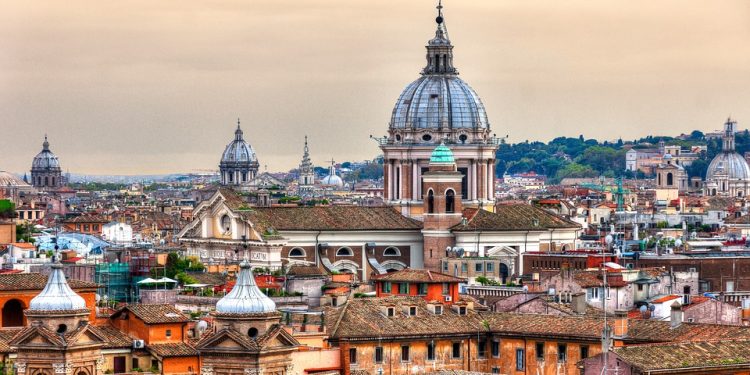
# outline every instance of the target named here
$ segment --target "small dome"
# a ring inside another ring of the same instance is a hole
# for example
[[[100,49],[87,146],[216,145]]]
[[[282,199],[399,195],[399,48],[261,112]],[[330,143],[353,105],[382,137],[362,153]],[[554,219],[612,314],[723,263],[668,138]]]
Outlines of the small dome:
[[[235,139],[227,145],[223,154],[222,155],[221,163],[229,163],[236,164],[253,163],[257,162],[257,157],[254,150],[251,145],[244,140],[242,131],[238,124],[238,126],[235,132]]]
[[[16,187],[25,187],[29,186],[25,181],[17,176],[11,173],[3,171],[0,171],[0,188],[9,187],[7,186]]]
[[[275,303],[260,290],[255,282],[251,267],[247,261],[243,261],[240,265],[240,271],[236,283],[231,291],[217,302],[216,307],[216,311],[220,313],[237,314],[266,313],[274,312],[276,308]]]
[[[465,82],[455,75],[449,74],[442,75],[425,75],[408,85],[401,94],[393,110],[390,124],[390,128],[431,129],[489,129],[489,123],[484,106],[476,92]]]
[[[321,180],[321,184],[325,185],[342,186],[343,186],[343,181],[339,176],[335,175],[328,175]]]
[[[707,170],[706,179],[710,180],[714,179],[716,174],[726,174],[730,180],[741,180],[750,181],[750,167],[743,157],[735,152],[721,152],[714,157]]]
[[[453,153],[444,143],[439,144],[433,151],[430,158],[430,164],[455,164],[455,161]]]
[[[49,143],[45,135],[45,139],[43,143],[43,147],[42,151],[37,154],[34,158],[32,162],[32,170],[61,170],[60,164],[58,158],[49,148]]]
[[[32,299],[29,306],[29,310],[42,311],[55,311],[78,310],[86,309],[86,304],[84,299],[73,291],[68,284],[60,263],[56,263],[51,265],[52,269],[46,285],[42,292]]]

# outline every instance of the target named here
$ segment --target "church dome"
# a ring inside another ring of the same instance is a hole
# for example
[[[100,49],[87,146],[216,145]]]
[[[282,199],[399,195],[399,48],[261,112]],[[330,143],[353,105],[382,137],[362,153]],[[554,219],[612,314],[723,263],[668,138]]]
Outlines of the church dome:
[[[391,128],[432,129],[483,129],[490,128],[485,108],[476,92],[466,83],[455,75],[425,75],[408,85],[399,98],[393,110],[390,124]]]
[[[222,155],[221,164],[244,164],[257,163],[257,158],[255,152],[250,144],[245,141],[243,137],[243,132],[238,123],[238,126],[235,132],[235,139],[227,145]]]
[[[730,180],[745,180],[750,181],[750,167],[742,156],[735,152],[721,152],[714,157],[707,170],[706,179],[710,180],[714,179],[716,174],[726,174]]]
[[[32,164],[32,170],[60,170],[60,164],[58,158],[49,148],[49,143],[45,135],[45,139],[43,143],[43,147],[42,151],[37,154],[34,158]]]
[[[84,299],[73,291],[68,284],[62,269],[62,265],[58,263],[54,263],[46,285],[44,289],[35,297],[30,301],[29,309],[36,311],[55,311],[78,310],[86,309],[86,304]]]
[[[11,173],[0,170],[0,188],[9,187],[7,186],[16,187],[25,187],[29,186],[24,180],[15,175]]]
[[[236,283],[230,292],[216,303],[216,311],[220,313],[233,314],[248,314],[267,313],[274,312],[276,308],[275,303],[259,289],[255,281],[250,265],[247,261],[243,261],[240,265],[240,271]]]
[[[422,71],[422,76],[407,86],[400,95],[392,113],[390,124],[390,129],[440,129],[444,130],[463,129],[489,129],[489,124],[485,108],[476,92],[465,82],[458,77],[458,72],[453,65],[453,47],[449,39],[442,12],[442,5],[438,5],[436,36],[427,43],[427,65]]]
[[[343,186],[343,181],[339,176],[333,175],[328,175],[321,180],[321,184],[325,185],[342,186]]]

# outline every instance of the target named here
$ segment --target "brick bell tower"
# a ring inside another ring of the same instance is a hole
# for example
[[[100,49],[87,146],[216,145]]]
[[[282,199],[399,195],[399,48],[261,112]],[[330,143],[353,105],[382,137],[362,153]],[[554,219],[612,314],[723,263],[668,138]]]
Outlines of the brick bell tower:
[[[423,235],[424,241],[424,267],[429,270],[441,272],[440,261],[446,253],[446,248],[455,244],[455,239],[450,228],[462,221],[462,181],[463,175],[457,169],[453,153],[445,144],[441,142],[432,152],[429,164],[429,170],[422,175],[424,193],[423,207],[424,213],[423,217],[424,223]]]

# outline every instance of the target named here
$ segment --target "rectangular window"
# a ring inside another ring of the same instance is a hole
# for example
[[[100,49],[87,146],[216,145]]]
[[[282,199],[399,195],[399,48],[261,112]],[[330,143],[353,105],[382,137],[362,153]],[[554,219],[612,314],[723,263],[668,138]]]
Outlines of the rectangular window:
[[[466,308],[465,306],[461,306],[460,308],[459,306],[459,315],[466,315]]]
[[[567,345],[565,344],[558,344],[558,362],[565,362],[567,359]]]
[[[379,346],[375,348],[375,359],[374,357],[375,363],[382,363],[383,361],[383,348]]]
[[[165,333],[166,337],[171,337],[172,334],[171,329],[167,329]]]
[[[580,357],[581,359],[585,359],[589,357],[589,346],[585,345],[581,345],[583,346],[580,346]]]
[[[460,342],[456,342],[452,344],[452,358],[461,358],[461,344]]]
[[[461,272],[463,273],[467,273],[468,271],[467,272],[468,267],[467,263],[462,263],[461,266]]]
[[[357,352],[356,348],[350,348],[349,351],[349,356],[350,364],[356,364],[357,362]]]
[[[391,307],[388,307],[387,310],[387,316],[392,317],[395,315],[395,308]]]
[[[159,361],[155,359],[152,359],[151,366],[151,368],[158,369],[159,367]]]
[[[523,371],[525,368],[525,353],[524,349],[518,348],[520,349],[516,349],[516,370]]]
[[[728,292],[734,292],[734,281],[727,281],[725,291]]]
[[[545,346],[544,342],[536,342],[535,347],[536,355],[536,359],[539,361],[544,361],[544,346]]]
[[[491,372],[493,374],[500,374],[500,368],[498,367],[492,367]]]
[[[439,305],[434,307],[434,311],[435,315],[442,315],[442,306]]]
[[[448,283],[443,283],[442,286],[442,294],[445,295],[449,295],[450,293],[450,284]]]
[[[481,358],[485,358],[486,356],[486,342],[484,341],[479,341],[477,344],[477,349],[478,357]]]
[[[382,292],[385,293],[391,293],[392,287],[392,283],[390,282],[383,282],[382,287]]]
[[[595,288],[588,288],[587,291],[588,296],[588,300],[593,301],[598,301],[600,298],[600,288]]]
[[[494,341],[494,339],[491,343],[491,353],[493,358],[499,358],[500,354],[500,345],[499,341]]]
[[[409,362],[410,358],[409,347],[408,345],[403,345],[401,348],[401,361],[404,362]]]
[[[448,272],[449,266],[447,261],[444,261],[443,264],[443,272]]]
[[[133,357],[131,361],[131,369],[141,368],[139,366],[139,362],[138,358]]]
[[[479,262],[477,263],[475,263],[475,272],[482,272],[483,270],[483,263]]]
[[[418,286],[418,294],[421,295],[427,295],[428,289],[428,284],[426,283],[419,283]]]
[[[399,283],[399,294],[404,294],[408,295],[409,293],[409,284],[407,283]]]
[[[434,361],[435,359],[435,344],[432,342],[431,342],[427,344],[427,360],[430,361]]]
[[[638,284],[637,287],[638,291],[643,291],[643,289],[644,285],[642,284]]]
[[[408,310],[410,316],[416,316],[417,314],[417,308],[414,306],[410,306]]]
[[[486,265],[486,272],[489,273],[493,273],[494,271],[494,263],[488,262]]]

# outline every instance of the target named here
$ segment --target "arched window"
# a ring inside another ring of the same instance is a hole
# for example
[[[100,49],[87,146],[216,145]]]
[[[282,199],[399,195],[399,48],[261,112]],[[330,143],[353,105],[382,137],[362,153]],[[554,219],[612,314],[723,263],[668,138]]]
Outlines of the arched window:
[[[453,213],[455,209],[455,192],[451,189],[450,189],[446,191],[446,210],[445,208],[446,213]]]
[[[49,185],[49,178],[50,177],[46,176],[44,178],[44,185],[47,186]]]
[[[289,257],[305,257],[306,255],[306,251],[305,253],[304,249],[296,247],[296,248],[291,249],[289,253]]]
[[[662,184],[662,180],[661,173],[660,173],[658,174],[657,175],[657,185],[661,185]]]
[[[434,213],[434,193],[432,189],[431,188],[428,192],[428,213]]]
[[[338,249],[336,253],[336,256],[354,256],[354,254],[351,248],[346,247],[342,247]]]
[[[221,221],[222,231],[227,232],[229,232],[231,228],[231,218],[227,215],[226,214],[222,216]]]
[[[2,327],[19,327],[23,326],[23,310],[24,308],[21,301],[17,299],[11,299],[5,303],[5,304],[2,308]]]
[[[389,247],[385,249],[383,255],[386,256],[400,256],[401,254],[400,250],[396,247]]]
[[[666,178],[667,180],[667,186],[673,186],[673,175],[672,173],[668,173]]]

